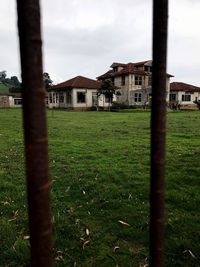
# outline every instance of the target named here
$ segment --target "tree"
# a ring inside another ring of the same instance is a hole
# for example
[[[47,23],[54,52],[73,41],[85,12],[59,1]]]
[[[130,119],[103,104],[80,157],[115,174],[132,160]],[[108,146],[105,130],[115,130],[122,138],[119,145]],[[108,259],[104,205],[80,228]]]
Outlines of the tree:
[[[102,95],[108,100],[109,104],[109,110],[110,112],[110,107],[113,101],[113,99],[115,92],[115,87],[112,82],[111,80],[107,79],[103,81],[102,80],[101,86],[98,90],[97,92],[97,96],[98,98],[101,94]]]
[[[12,76],[10,79],[9,85],[10,84],[15,88],[20,88],[21,87],[21,83],[19,81],[17,76]]]
[[[0,71],[0,82],[4,82],[5,79],[7,75],[5,69],[4,71]]]
[[[21,92],[21,85],[20,81],[19,81],[17,76],[11,76],[11,78],[7,78],[6,75],[7,77],[6,71],[0,71],[0,82],[7,86],[8,87],[10,92]]]
[[[43,74],[43,79],[45,87],[46,88],[48,88],[53,85],[53,82],[50,77],[49,73],[45,72]]]
[[[12,93],[20,93],[21,91],[21,85],[20,81],[19,81],[17,76],[13,76],[10,78],[5,79],[5,83],[9,86],[9,92]]]

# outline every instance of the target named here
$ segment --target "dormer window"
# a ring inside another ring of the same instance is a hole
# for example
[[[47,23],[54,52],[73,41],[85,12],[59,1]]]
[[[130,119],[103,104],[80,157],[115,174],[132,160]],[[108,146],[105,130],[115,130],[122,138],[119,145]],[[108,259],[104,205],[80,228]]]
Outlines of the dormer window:
[[[115,72],[119,71],[118,70],[118,67],[114,67],[113,70]]]
[[[151,73],[152,71],[152,67],[150,66],[145,66],[144,68],[146,72]]]

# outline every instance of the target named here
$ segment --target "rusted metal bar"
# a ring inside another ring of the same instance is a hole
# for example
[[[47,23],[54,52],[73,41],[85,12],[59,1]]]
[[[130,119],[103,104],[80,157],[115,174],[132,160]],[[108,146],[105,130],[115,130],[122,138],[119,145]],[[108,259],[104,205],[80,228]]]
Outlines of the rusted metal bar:
[[[42,53],[41,49],[42,43],[41,39],[40,18],[40,13],[39,0],[17,0],[18,21],[21,61],[23,100],[23,115],[24,129],[25,147],[26,169],[27,183],[28,205],[30,237],[31,251],[31,267],[52,267],[52,229],[51,222],[50,201],[49,190],[50,186],[48,170],[48,147],[47,130],[45,106],[45,90],[43,85],[42,72],[43,74],[42,63]]]
[[[164,219],[165,221],[164,212],[164,203],[165,155],[165,144],[166,122],[166,70],[167,48],[168,0],[153,0],[153,61],[152,84],[152,104],[151,127],[151,181],[150,204],[150,267],[164,267]]]

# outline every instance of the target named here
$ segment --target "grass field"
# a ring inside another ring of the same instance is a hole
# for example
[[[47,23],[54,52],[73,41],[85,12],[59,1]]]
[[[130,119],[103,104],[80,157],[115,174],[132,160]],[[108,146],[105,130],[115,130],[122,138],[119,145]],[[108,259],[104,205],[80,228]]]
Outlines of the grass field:
[[[80,112],[48,111],[49,137],[49,159],[52,183],[52,201],[55,266],[103,266],[108,267],[125,266],[144,266],[148,261],[149,191],[149,137],[150,131],[149,126],[150,112],[113,113],[103,112]],[[172,112],[168,114],[167,135],[166,195],[166,266],[187,267],[200,266],[200,196],[199,191],[200,179],[200,111],[192,112]],[[22,110],[0,110],[0,232],[0,267],[28,266],[29,258],[29,243],[28,239],[26,195],[25,187],[21,111]],[[124,225],[120,221],[129,224]]]
[[[9,93],[9,87],[6,85],[2,83],[0,83],[0,93]]]

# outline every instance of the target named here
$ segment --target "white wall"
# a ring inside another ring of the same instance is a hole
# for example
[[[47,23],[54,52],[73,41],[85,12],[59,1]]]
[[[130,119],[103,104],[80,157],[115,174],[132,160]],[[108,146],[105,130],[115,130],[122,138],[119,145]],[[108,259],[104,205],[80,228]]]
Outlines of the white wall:
[[[184,91],[178,91],[178,102],[183,105],[189,105],[193,104],[191,105],[195,104],[192,102],[196,100],[196,97],[199,101],[200,99],[200,93],[196,92],[195,92],[191,94],[192,93],[187,93]],[[191,95],[191,101],[182,101],[182,95]]]
[[[98,91],[95,89],[88,89],[78,88],[74,88],[72,92],[72,106],[75,108],[89,108],[93,106],[93,102],[92,97],[93,93],[95,93]],[[77,94],[78,92],[82,92],[85,93],[85,103],[78,103],[77,98]]]

